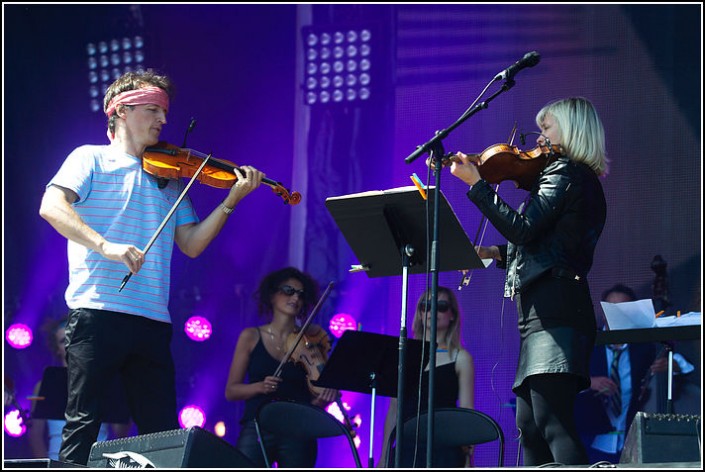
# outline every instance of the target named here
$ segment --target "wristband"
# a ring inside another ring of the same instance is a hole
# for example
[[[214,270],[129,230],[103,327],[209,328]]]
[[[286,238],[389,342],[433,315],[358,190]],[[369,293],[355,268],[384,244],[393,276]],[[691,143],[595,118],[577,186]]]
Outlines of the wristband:
[[[223,203],[221,201],[220,208],[226,215],[230,215],[234,210],[234,206],[233,208],[228,207]]]

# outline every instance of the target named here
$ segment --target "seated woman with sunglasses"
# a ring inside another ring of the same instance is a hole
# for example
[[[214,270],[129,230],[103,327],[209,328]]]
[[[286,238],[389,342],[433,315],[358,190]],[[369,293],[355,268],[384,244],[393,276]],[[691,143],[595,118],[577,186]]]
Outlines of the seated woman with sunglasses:
[[[437,345],[435,377],[434,408],[462,407],[467,408],[474,408],[474,365],[472,356],[460,343],[460,313],[457,300],[452,290],[445,287],[438,287],[436,341]],[[472,465],[472,448],[454,449],[443,449],[436,447],[433,456],[433,468],[449,468],[468,467]],[[405,420],[427,410],[428,400],[428,365],[422,375],[422,380],[418,389],[405,392],[403,418]],[[413,338],[429,341],[430,336],[431,322],[429,314],[431,309],[430,290],[426,290],[418,300],[412,326]],[[414,445],[404,442],[400,467],[426,467],[426,444],[419,444],[414,462]],[[387,463],[387,446],[390,434],[396,425],[397,411],[397,401],[392,397],[385,422],[384,437],[385,441],[379,466],[385,467]]]
[[[291,400],[323,407],[336,399],[338,391],[326,389],[316,397],[309,391],[305,369],[291,361],[284,364],[280,377],[273,376],[287,352],[286,346],[289,336],[297,330],[297,319],[304,318],[317,301],[318,285],[310,276],[291,266],[271,273],[263,278],[255,295],[260,316],[271,317],[270,323],[244,329],[240,335],[234,353],[225,390],[225,398],[230,401],[245,401],[245,410],[240,421],[241,429],[236,447],[259,467],[265,467],[265,463],[257,437],[254,420],[259,405],[272,400]],[[268,457],[272,463],[277,462],[279,467],[311,468],[315,466],[317,455],[317,442],[296,440],[286,437],[266,439]],[[316,333],[323,329],[311,323],[307,332]]]

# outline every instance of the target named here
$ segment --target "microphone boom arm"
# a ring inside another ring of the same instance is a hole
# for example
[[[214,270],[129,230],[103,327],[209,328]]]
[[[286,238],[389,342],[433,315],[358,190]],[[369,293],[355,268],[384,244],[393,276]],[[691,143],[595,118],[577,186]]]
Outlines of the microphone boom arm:
[[[404,159],[407,164],[411,163],[423,154],[427,153],[439,146],[440,142],[444,139],[454,130],[472,116],[481,110],[488,108],[490,102],[502,93],[507,91],[515,85],[514,79],[507,79],[501,88],[484,101],[479,103],[475,106],[463,114],[457,121],[447,128],[439,131],[428,141],[424,144],[419,146],[412,154]]]

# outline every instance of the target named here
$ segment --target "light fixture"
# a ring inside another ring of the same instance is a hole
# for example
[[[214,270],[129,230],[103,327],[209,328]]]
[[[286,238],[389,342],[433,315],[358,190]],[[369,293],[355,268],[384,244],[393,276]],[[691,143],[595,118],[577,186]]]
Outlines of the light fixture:
[[[352,315],[345,313],[339,313],[332,317],[329,323],[329,330],[336,338],[340,338],[346,330],[357,330],[357,323],[355,319]]]
[[[206,416],[204,410],[198,406],[194,405],[190,405],[181,409],[179,413],[179,423],[182,428],[188,428],[194,426],[203,427],[206,422]]]
[[[21,414],[18,409],[13,409],[4,414],[4,429],[6,433],[10,436],[15,437],[20,437],[26,433],[27,427]]]
[[[125,36],[120,39],[116,37],[106,40],[89,42],[86,46],[89,87],[90,108],[92,112],[103,113],[103,97],[111,83],[125,73],[133,71],[144,72],[144,38],[139,34],[131,37]]]
[[[212,333],[212,325],[208,319],[200,316],[192,316],[184,323],[184,330],[187,336],[193,341],[202,342],[208,340]]]
[[[16,349],[24,349],[32,345],[33,339],[33,333],[30,327],[21,323],[16,323],[8,327],[6,331],[6,339],[10,346]]]
[[[372,33],[370,28],[324,28],[309,26],[302,28],[305,76],[303,80],[304,98],[306,105],[343,104],[369,100],[372,94],[371,89],[372,77],[371,73]]]
[[[225,421],[218,421],[214,426],[214,433],[219,437],[224,437],[226,433],[226,426],[224,422]]]

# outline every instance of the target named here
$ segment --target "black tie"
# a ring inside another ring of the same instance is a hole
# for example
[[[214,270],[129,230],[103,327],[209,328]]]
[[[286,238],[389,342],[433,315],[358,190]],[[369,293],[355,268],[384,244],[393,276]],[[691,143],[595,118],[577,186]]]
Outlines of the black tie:
[[[608,400],[608,405],[614,417],[620,416],[622,409],[619,364],[619,359],[623,349],[612,348],[613,356],[610,371],[610,378],[615,384],[617,386],[616,391]]]

